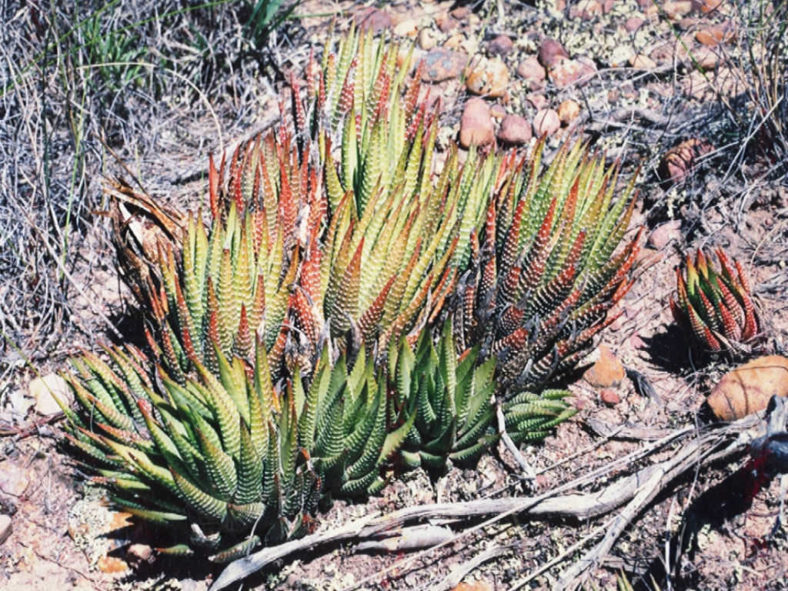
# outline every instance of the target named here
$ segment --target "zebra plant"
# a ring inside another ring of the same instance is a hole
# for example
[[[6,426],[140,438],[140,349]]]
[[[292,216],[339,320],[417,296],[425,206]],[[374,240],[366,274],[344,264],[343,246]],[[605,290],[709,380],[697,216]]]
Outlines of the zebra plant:
[[[150,344],[165,360],[167,368],[181,380],[198,361],[216,373],[216,350],[251,361],[254,332],[260,334],[269,352],[269,364],[277,377],[297,367],[309,376],[325,339],[331,339],[331,350],[387,354],[390,343],[398,344],[402,335],[414,342],[423,327],[437,317],[454,287],[462,261],[470,256],[469,224],[484,215],[486,195],[498,166],[492,158],[479,164],[474,157],[460,167],[455,148],[442,175],[417,198],[406,197],[402,184],[380,188],[360,218],[352,190],[331,208],[317,172],[307,159],[302,161],[290,135],[279,133],[254,142],[232,158],[226,190],[212,183],[210,197],[213,222],[209,232],[196,216],[188,216],[182,242],[167,246],[150,276],[161,278],[158,286],[147,289],[151,296],[148,304],[161,334],[151,336]],[[220,177],[222,170],[212,169],[211,179]]]
[[[541,144],[529,161],[512,155],[480,157],[471,151],[462,165],[457,147],[450,147],[442,171],[433,173],[438,117],[419,97],[419,75],[404,89],[409,57],[398,67],[398,49],[352,32],[319,68],[311,59],[304,94],[293,81],[293,117],[284,116],[280,128],[240,146],[228,161],[209,161],[207,226],[202,215],[167,211],[120,185],[116,190],[116,238],[126,277],[152,321],[146,354],[133,347],[107,349],[105,361],[90,352],[74,360],[69,381],[79,403],[77,412],[67,409],[70,443],[117,504],[141,518],[167,525],[176,535],[171,552],[205,551],[220,562],[261,543],[274,543],[307,530],[321,496],[361,496],[379,491],[393,471],[418,466],[442,470],[448,462],[471,463],[507,429],[516,442],[539,439],[572,414],[562,390],[539,390],[576,364],[599,331],[612,321],[611,309],[628,289],[639,235],[620,248],[632,211],[632,184],[617,195],[617,170],[579,144],[564,148],[544,174],[541,170]],[[141,211],[158,231],[149,241],[135,224]],[[500,403],[505,425],[493,426]]]
[[[469,270],[458,285],[453,324],[459,349],[479,343],[482,359],[496,357],[498,389],[507,397],[523,391],[538,391],[576,365],[588,352],[595,336],[616,318],[609,312],[633,284],[629,276],[637,255],[642,229],[619,249],[628,228],[634,204],[632,183],[619,191],[617,167],[605,168],[603,157],[590,155],[582,144],[564,145],[544,174],[539,174],[543,144],[538,145],[524,175],[525,161],[516,162],[514,152],[505,160],[494,197],[490,200],[480,246],[475,247]]]
[[[191,554],[195,548],[212,554],[211,560],[224,561],[258,544],[262,538],[271,544],[303,531],[317,503],[322,479],[309,458],[299,451],[294,391],[281,395],[273,388],[267,368],[264,344],[258,341],[256,370],[251,377],[241,368],[218,379],[202,365],[198,376],[179,383],[158,366],[153,377],[147,369],[152,363],[140,352],[128,346],[125,351],[109,350],[109,364],[88,353],[73,362],[76,372],[68,378],[82,411],[76,414],[65,408],[69,421],[69,442],[80,451],[94,477],[93,482],[107,488],[114,504],[144,520],[165,526],[176,545],[160,549],[164,553]]]
[[[417,105],[420,84],[418,75],[402,98],[400,90],[404,68],[394,77],[397,48],[351,32],[319,72],[313,59],[308,68],[306,101],[294,94],[291,124],[239,147],[228,162],[209,163],[210,231],[194,216],[179,215],[168,222],[170,244],[158,239],[144,273],[128,274],[134,292],[151,294],[143,306],[152,311],[163,333],[151,343],[165,355],[171,372],[188,371],[190,358],[212,357],[217,339],[226,355],[236,346],[248,359],[252,332],[262,331],[274,371],[280,369],[285,352],[299,358],[302,372],[313,366],[324,337],[330,336],[338,350],[365,348],[385,356],[404,334],[414,343],[421,328],[438,316],[471,252],[471,230],[481,223],[501,162],[471,154],[463,165],[457,148],[452,146],[441,174],[433,179],[433,153],[438,127],[437,117],[427,112],[425,101]],[[141,257],[129,252],[127,233],[134,223],[116,223],[115,238],[124,267],[139,267]],[[127,189],[111,193],[124,204],[135,198]],[[342,146],[335,164],[330,143],[339,140]],[[349,133],[341,121],[356,121],[361,125]],[[385,130],[386,143],[373,139],[382,133],[371,129]],[[307,118],[315,121],[316,131],[306,129]],[[136,202],[143,207],[150,199],[140,195]],[[145,276],[145,285],[135,285],[135,277]],[[163,215],[149,207],[153,220]],[[182,266],[183,286],[176,280]]]
[[[210,559],[222,563],[262,542],[275,543],[307,531],[321,495],[330,491],[347,497],[379,490],[384,483],[382,467],[405,439],[413,420],[389,431],[386,422],[386,382],[363,355],[349,367],[344,356],[332,365],[328,354],[322,355],[311,383],[306,389],[298,374],[280,391],[272,384],[264,342],[258,339],[254,347],[255,363],[251,367],[235,356],[232,362],[216,351],[221,370],[219,378],[197,362],[197,375],[180,383],[159,366],[152,377],[146,369],[151,363],[137,348],[107,350],[109,363],[89,353],[73,361],[75,375],[67,376],[83,412],[75,413],[64,407],[69,419],[69,442],[81,453],[95,483],[108,488],[113,503],[142,519],[167,526],[181,543],[159,550],[166,553],[191,554],[196,548],[211,553]]]
[[[712,352],[738,352],[745,348],[746,343],[756,337],[759,331],[759,325],[750,292],[749,283],[739,262],[735,260],[731,262],[723,250],[718,248],[715,252],[720,267],[715,266],[709,256],[699,249],[694,262],[687,255],[683,274],[681,268],[676,267],[677,289],[677,299],[670,298],[670,306],[676,322],[686,330],[699,345]]]
[[[454,263],[461,223],[436,226],[436,205],[408,213],[403,203],[372,204],[356,219],[352,192],[331,212],[308,161],[302,164],[295,149],[288,155],[289,135],[258,140],[232,159],[226,188],[213,182],[220,172],[212,167],[210,194],[211,226],[207,230],[196,215],[186,215],[180,243],[160,246],[158,266],[152,264],[145,290],[155,329],[147,334],[152,360],[135,349],[109,351],[110,364],[90,354],[74,361],[76,372],[70,381],[83,411],[71,414],[71,444],[100,465],[95,482],[108,488],[114,501],[142,519],[169,523],[189,541],[162,551],[183,553],[206,549],[217,562],[227,560],[263,541],[270,543],[304,532],[322,494],[353,497],[379,491],[390,468],[413,466],[398,455],[403,442],[413,440],[416,411],[407,390],[389,402],[389,386],[397,383],[382,362],[387,354],[404,358],[416,342],[427,343],[432,335],[427,329],[452,291],[457,271]],[[444,174],[433,195],[444,204],[458,201],[462,184]],[[487,418],[468,437],[444,440],[447,453],[473,445],[477,456],[484,447],[471,438],[489,427]],[[475,398],[476,413],[490,402],[493,384],[488,380]],[[412,229],[430,227],[431,241],[423,247]],[[468,380],[487,369],[470,365],[462,378]],[[496,437],[485,433],[485,446]],[[445,350],[455,351],[450,337]]]
[[[405,343],[389,357],[389,374],[395,378],[393,406],[415,423],[397,456],[407,468],[425,467],[431,470],[443,470],[450,462],[461,465],[471,464],[500,437],[500,431],[494,426],[496,415],[494,399],[499,392],[495,379],[496,363],[494,357],[481,362],[478,346],[468,350],[458,357],[451,322],[447,320],[437,342],[425,331],[413,349]],[[505,428],[515,442],[536,441],[545,437],[551,428],[572,416],[575,411],[562,400],[570,393],[564,390],[550,390],[540,394],[523,392],[504,404]]]

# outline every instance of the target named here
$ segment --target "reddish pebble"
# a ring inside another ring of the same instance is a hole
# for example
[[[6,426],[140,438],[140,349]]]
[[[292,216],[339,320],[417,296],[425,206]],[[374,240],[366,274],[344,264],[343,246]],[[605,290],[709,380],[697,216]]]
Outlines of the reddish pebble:
[[[534,131],[539,138],[544,135],[549,136],[555,133],[560,127],[560,120],[556,111],[552,109],[544,109],[538,112],[534,120]]]
[[[507,115],[503,120],[497,136],[500,141],[506,144],[517,145],[521,145],[530,141],[532,135],[530,123],[523,117],[518,115]]]
[[[484,58],[472,61],[465,72],[466,80],[466,87],[472,94],[486,95],[490,97],[500,97],[505,94],[509,81],[509,73],[505,63],[500,58],[496,57],[488,59]]]
[[[528,93],[525,98],[535,109],[540,110],[547,108],[547,100],[544,94],[538,93]]]
[[[422,78],[423,82],[440,82],[458,77],[462,72],[468,60],[467,56],[460,52],[442,48],[435,48],[426,53],[423,59],[425,65],[425,69]]]
[[[695,39],[701,44],[709,47],[713,47],[721,43],[731,36],[719,27],[708,27],[695,32]]]
[[[624,22],[624,27],[627,32],[632,33],[636,32],[643,24],[645,22],[643,18],[635,16],[629,18]]]
[[[552,67],[562,60],[569,58],[569,55],[563,46],[556,40],[549,38],[545,38],[539,48],[539,61],[547,68]]]
[[[355,20],[360,30],[370,30],[375,33],[388,29],[392,26],[392,22],[391,17],[388,12],[375,8],[367,8],[356,13]]]
[[[618,386],[625,377],[625,368],[608,347],[604,345],[599,345],[599,358],[583,375],[586,381],[593,386],[603,388]]]
[[[578,117],[580,113],[580,106],[575,100],[567,99],[560,104],[557,111],[561,124],[568,125]]]
[[[546,71],[537,58],[533,56],[531,56],[522,61],[517,68],[517,74],[528,82],[530,88],[541,88],[544,84],[546,77]]]
[[[579,58],[575,60],[571,59],[561,59],[548,69],[550,78],[555,85],[559,88],[564,88],[571,85],[584,85],[590,80],[596,71],[596,67],[593,61],[587,58]]]
[[[600,393],[600,398],[603,403],[611,407],[619,404],[621,400],[619,395],[615,391],[611,389],[603,389]]]
[[[490,112],[490,109],[485,101],[479,98],[471,98],[466,104],[461,118],[460,127],[460,143],[462,147],[467,148],[473,145],[486,145],[491,143],[495,140],[494,132],[494,128]]]
[[[636,69],[641,70],[649,71],[655,69],[657,65],[650,57],[642,54],[638,54],[630,57],[629,62],[632,67]]]
[[[491,55],[498,56],[504,56],[509,54],[513,48],[513,43],[510,37],[506,35],[499,35],[490,42],[488,46],[488,50]]]

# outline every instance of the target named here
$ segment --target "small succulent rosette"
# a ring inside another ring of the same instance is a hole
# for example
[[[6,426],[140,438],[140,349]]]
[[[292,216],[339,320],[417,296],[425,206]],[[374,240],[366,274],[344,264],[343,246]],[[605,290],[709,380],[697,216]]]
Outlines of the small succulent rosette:
[[[676,267],[677,287],[677,299],[670,298],[670,307],[676,321],[692,335],[692,339],[708,351],[736,353],[747,351],[759,332],[759,323],[751,295],[749,283],[738,261],[729,259],[722,249],[717,248],[715,253],[719,266],[714,265],[710,257],[699,248],[694,263],[688,255],[683,269]]]

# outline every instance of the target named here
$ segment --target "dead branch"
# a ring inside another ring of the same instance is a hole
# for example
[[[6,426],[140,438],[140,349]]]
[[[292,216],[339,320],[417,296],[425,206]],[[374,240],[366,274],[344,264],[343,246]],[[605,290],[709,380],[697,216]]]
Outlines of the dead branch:
[[[612,425],[591,417],[584,422],[593,432],[602,437],[609,439],[620,440],[653,441],[658,440],[663,438],[671,433],[671,429],[654,428],[635,424],[627,423],[616,425]]]
[[[752,415],[734,423],[712,426],[692,440],[683,442],[681,449],[667,460],[643,468],[635,473],[618,479],[602,491],[557,495],[562,492],[575,489],[615,470],[619,460],[537,496],[471,500],[466,502],[432,504],[405,508],[386,515],[370,515],[333,530],[314,534],[277,546],[261,550],[228,565],[211,587],[210,591],[223,589],[276,562],[299,552],[318,549],[340,542],[359,544],[391,535],[401,535],[408,523],[441,520],[452,520],[461,523],[493,515],[493,522],[516,514],[522,520],[567,520],[581,523],[603,516],[628,503],[622,512],[614,518],[603,540],[588,553],[577,566],[566,573],[563,580],[569,585],[580,581],[582,572],[606,554],[624,530],[648,505],[654,498],[674,481],[689,471],[723,459],[730,459],[745,452],[756,434],[747,431],[761,424],[762,415]],[[690,428],[685,428],[646,446],[651,453],[698,432]],[[435,549],[456,541],[471,530],[464,530],[430,548]],[[642,450],[626,457],[642,454]],[[385,570],[374,575],[380,577]]]
[[[600,559],[606,555],[623,532],[649,503],[672,481],[678,476],[702,461],[704,451],[708,451],[706,446],[710,440],[707,436],[684,448],[675,456],[669,460],[654,466],[647,480],[639,487],[637,493],[620,513],[614,519],[603,539],[592,550],[587,553],[566,572],[559,583],[560,589],[573,589],[579,587]]]
[[[502,407],[500,403],[496,403],[496,415],[498,431],[501,440],[521,468],[521,477],[528,480],[535,482],[536,478],[536,474],[533,469],[524,458],[506,430],[505,421]]]
[[[780,399],[773,397],[769,410],[770,414],[767,423],[761,420],[764,414],[751,415],[729,425],[728,428],[749,425],[759,425],[761,432],[766,432],[759,437],[747,428],[738,431],[739,435],[726,445],[724,440],[719,437],[719,433],[711,432],[686,445],[671,459],[661,463],[638,493],[614,519],[603,539],[570,568],[564,574],[559,583],[560,589],[574,589],[582,587],[593,567],[603,560],[623,532],[633,521],[667,486],[671,482],[688,471],[724,460],[728,460],[748,450],[752,453],[758,453],[760,446],[765,445],[775,433],[783,432],[788,416],[788,409]]]
[[[397,552],[410,551],[429,547],[450,541],[454,538],[454,532],[448,527],[429,524],[424,524],[401,529],[392,536],[387,536],[382,539],[375,539],[360,542],[355,549],[360,552]]]

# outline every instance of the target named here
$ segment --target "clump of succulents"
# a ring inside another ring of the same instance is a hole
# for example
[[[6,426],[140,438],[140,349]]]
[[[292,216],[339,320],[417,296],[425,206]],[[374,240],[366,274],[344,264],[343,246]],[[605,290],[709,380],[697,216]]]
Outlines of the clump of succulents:
[[[469,269],[460,282],[454,316],[455,331],[460,345],[480,343],[484,357],[493,356],[497,359],[497,379],[502,390],[514,393],[542,389],[548,381],[557,379],[587,354],[596,334],[616,319],[608,313],[633,284],[629,274],[637,257],[642,230],[618,249],[628,229],[633,207],[633,181],[623,190],[617,185],[618,167],[606,168],[603,157],[591,155],[582,144],[564,145],[544,174],[540,173],[542,144],[538,145],[526,168],[525,159],[517,163],[512,153],[507,162],[514,174],[503,175],[489,206],[479,248],[475,248]]]
[[[472,462],[500,437],[495,405],[501,404],[507,430],[516,442],[539,439],[572,414],[563,391],[544,387],[578,362],[598,332],[612,320],[610,310],[628,289],[639,235],[620,248],[632,210],[632,184],[618,194],[617,172],[580,144],[564,147],[545,173],[541,169],[541,144],[529,160],[511,155],[482,158],[471,152],[462,165],[457,147],[451,147],[441,171],[433,170],[438,113],[419,97],[419,73],[405,89],[410,57],[393,46],[351,32],[319,66],[311,59],[304,93],[293,83],[292,119],[284,115],[281,127],[240,147],[229,160],[209,165],[209,213],[171,213],[120,185],[115,191],[116,242],[125,277],[150,319],[147,353],[131,346],[106,350],[106,360],[88,352],[74,360],[70,380],[79,410],[67,409],[70,443],[98,484],[107,488],[114,502],[140,518],[165,525],[178,543],[165,551],[180,553],[204,551],[223,562],[261,543],[270,544],[307,532],[321,497],[375,494],[397,470],[419,466],[441,470],[451,463]]]
[[[670,307],[676,322],[692,336],[693,340],[707,350],[713,352],[726,351],[732,353],[739,351],[759,333],[759,323],[750,292],[749,283],[739,262],[730,260],[722,249],[718,248],[715,252],[719,267],[699,248],[694,263],[690,256],[686,257],[684,269],[676,268],[677,298],[670,298]]]

